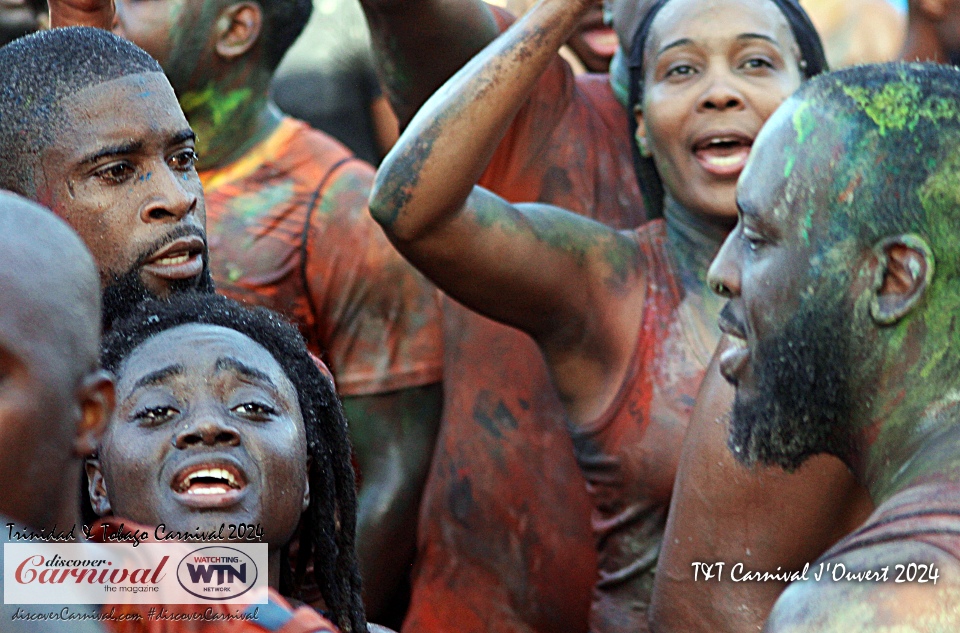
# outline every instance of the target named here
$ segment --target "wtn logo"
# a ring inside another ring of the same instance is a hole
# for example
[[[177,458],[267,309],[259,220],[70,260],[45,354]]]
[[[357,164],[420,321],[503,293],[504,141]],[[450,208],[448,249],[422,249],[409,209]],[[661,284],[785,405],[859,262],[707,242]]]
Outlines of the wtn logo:
[[[177,577],[181,586],[192,595],[207,600],[219,601],[235,598],[245,593],[254,586],[258,573],[257,566],[253,559],[245,553],[237,549],[228,547],[213,546],[201,548],[192,552],[183,558],[178,566]]]
[[[216,573],[216,585],[222,585],[226,582],[231,583],[237,582],[246,583],[247,574],[246,571],[247,567],[245,563],[239,565],[239,569],[233,565],[225,564],[195,565],[187,563],[187,567],[191,582],[196,583],[211,584],[214,573]]]

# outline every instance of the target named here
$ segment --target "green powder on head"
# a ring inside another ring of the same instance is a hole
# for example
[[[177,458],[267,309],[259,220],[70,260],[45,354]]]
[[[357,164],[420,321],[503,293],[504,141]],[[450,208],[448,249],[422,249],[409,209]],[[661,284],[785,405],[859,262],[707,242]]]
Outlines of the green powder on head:
[[[924,118],[934,122],[949,118],[957,118],[960,114],[957,105],[950,100],[937,96],[922,97],[921,87],[914,80],[904,76],[901,81],[888,83],[881,90],[877,91],[858,86],[842,86],[843,90],[878,127],[880,136],[884,136],[890,131],[913,131],[920,120]]]

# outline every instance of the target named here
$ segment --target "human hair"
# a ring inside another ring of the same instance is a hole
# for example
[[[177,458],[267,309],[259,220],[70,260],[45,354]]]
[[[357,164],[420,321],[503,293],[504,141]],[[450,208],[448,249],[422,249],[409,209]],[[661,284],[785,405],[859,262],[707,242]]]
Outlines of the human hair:
[[[797,0],[769,0],[775,3],[784,16],[799,47],[801,77],[806,80],[827,71],[828,65],[821,40],[809,17]],[[643,103],[645,75],[645,56],[647,44],[657,15],[672,0],[658,0],[649,9],[640,22],[632,42],[629,63],[630,75],[628,111],[628,121],[631,137],[635,139],[638,126],[634,112],[636,107]],[[642,156],[637,145],[633,143],[634,165],[649,218],[662,217],[665,194],[663,184],[652,157]]]
[[[0,188],[8,189],[29,197],[35,197],[34,172],[42,151],[58,139],[69,138],[69,132],[64,129],[63,100],[86,88],[133,74],[163,72],[158,63],[137,46],[104,30],[88,27],[71,27],[38,32],[18,39],[0,49]]]
[[[313,575],[334,621],[344,633],[365,633],[367,629],[361,594],[361,584],[355,548],[356,488],[346,421],[331,380],[322,373],[297,329],[277,314],[262,307],[248,307],[221,295],[185,292],[163,300],[150,300],[141,304],[126,318],[116,323],[102,343],[101,360],[105,368],[117,373],[134,350],[156,334],[187,324],[208,324],[235,330],[259,344],[273,356],[295,388],[305,429],[309,459],[308,477],[311,495],[308,508],[301,517],[295,568],[290,566],[289,543],[284,546],[280,585],[280,592],[289,596],[300,593],[309,563],[313,563]]]
[[[923,343],[918,362],[924,381],[917,389],[930,391],[925,397],[913,392],[913,398],[939,398],[945,381],[953,382],[960,371],[956,320],[960,311],[960,241],[956,240],[960,217],[960,69],[943,65],[894,63],[853,67],[819,77],[806,84],[791,99],[792,109],[785,125],[787,142],[782,150],[789,174],[786,185],[791,192],[810,190],[809,179],[817,179],[806,205],[808,217],[797,219],[819,251],[811,260],[811,277],[821,286],[828,277],[853,275],[840,252],[860,253],[877,247],[888,238],[913,240],[918,250],[925,253],[930,282],[917,306],[903,318],[879,328],[888,345],[873,347],[876,354],[899,358],[907,353],[900,348],[909,333],[921,330]],[[812,215],[823,215],[823,222],[812,222]]]
[[[890,235],[914,233],[928,241],[935,254],[938,272],[954,278],[960,273],[960,244],[956,236],[960,220],[960,69],[944,65],[891,63],[860,66],[840,70],[807,83],[791,98],[795,102],[794,127],[811,130],[808,135],[798,135],[798,150],[806,143],[827,142],[843,148],[843,156],[831,164],[831,177],[817,186],[831,186],[830,199],[836,201],[830,217],[829,229],[834,240],[855,236],[866,247]],[[798,151],[798,160],[816,161],[815,152]],[[822,120],[831,121],[831,125],[813,125]]]
[[[313,5],[311,0],[257,0],[263,11],[265,21],[260,36],[265,38],[263,43],[266,62],[271,71],[277,67],[286,53],[303,31],[313,11]]]

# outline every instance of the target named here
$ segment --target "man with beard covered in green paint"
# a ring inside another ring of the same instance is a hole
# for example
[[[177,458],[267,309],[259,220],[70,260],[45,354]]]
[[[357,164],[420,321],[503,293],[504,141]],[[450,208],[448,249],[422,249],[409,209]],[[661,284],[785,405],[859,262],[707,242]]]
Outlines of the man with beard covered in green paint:
[[[116,30],[157,58],[174,87],[188,120],[198,134],[199,173],[205,192],[212,276],[221,293],[280,312],[297,324],[313,353],[323,358],[334,374],[348,420],[362,478],[357,539],[367,604],[372,618],[376,619],[412,560],[419,497],[431,455],[440,408],[442,360],[439,308],[435,290],[394,251],[367,212],[367,198],[375,171],[332,138],[284,115],[268,100],[269,84],[276,66],[305,25],[312,9],[310,0],[206,0],[202,2],[167,0],[144,2],[121,0],[116,6]],[[111,3],[94,0],[70,0],[54,4],[61,18],[53,23],[108,27],[115,22]]]
[[[956,481],[960,460],[960,244],[955,237],[960,215],[960,71],[936,65],[860,66],[811,81],[773,115],[758,139],[738,187],[739,223],[712,264],[708,282],[730,300],[720,316],[721,327],[736,343],[720,359],[721,372],[736,386],[730,445],[740,461],[796,468],[812,455],[830,453],[844,460],[878,506],[865,524],[840,541],[780,596],[766,625],[766,632],[845,631],[955,632],[960,624],[960,489]]]

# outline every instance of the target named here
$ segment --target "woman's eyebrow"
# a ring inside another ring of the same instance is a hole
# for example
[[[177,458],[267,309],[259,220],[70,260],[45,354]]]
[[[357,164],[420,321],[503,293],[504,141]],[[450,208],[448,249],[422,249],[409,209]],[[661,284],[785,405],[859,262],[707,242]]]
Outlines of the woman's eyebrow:
[[[771,36],[757,33],[744,33],[737,36],[736,40],[743,40],[758,39],[763,40],[779,48],[781,44],[775,39]]]
[[[661,55],[670,49],[688,45],[693,44],[693,40],[689,38],[681,38],[665,45],[656,53],[657,56]]]

